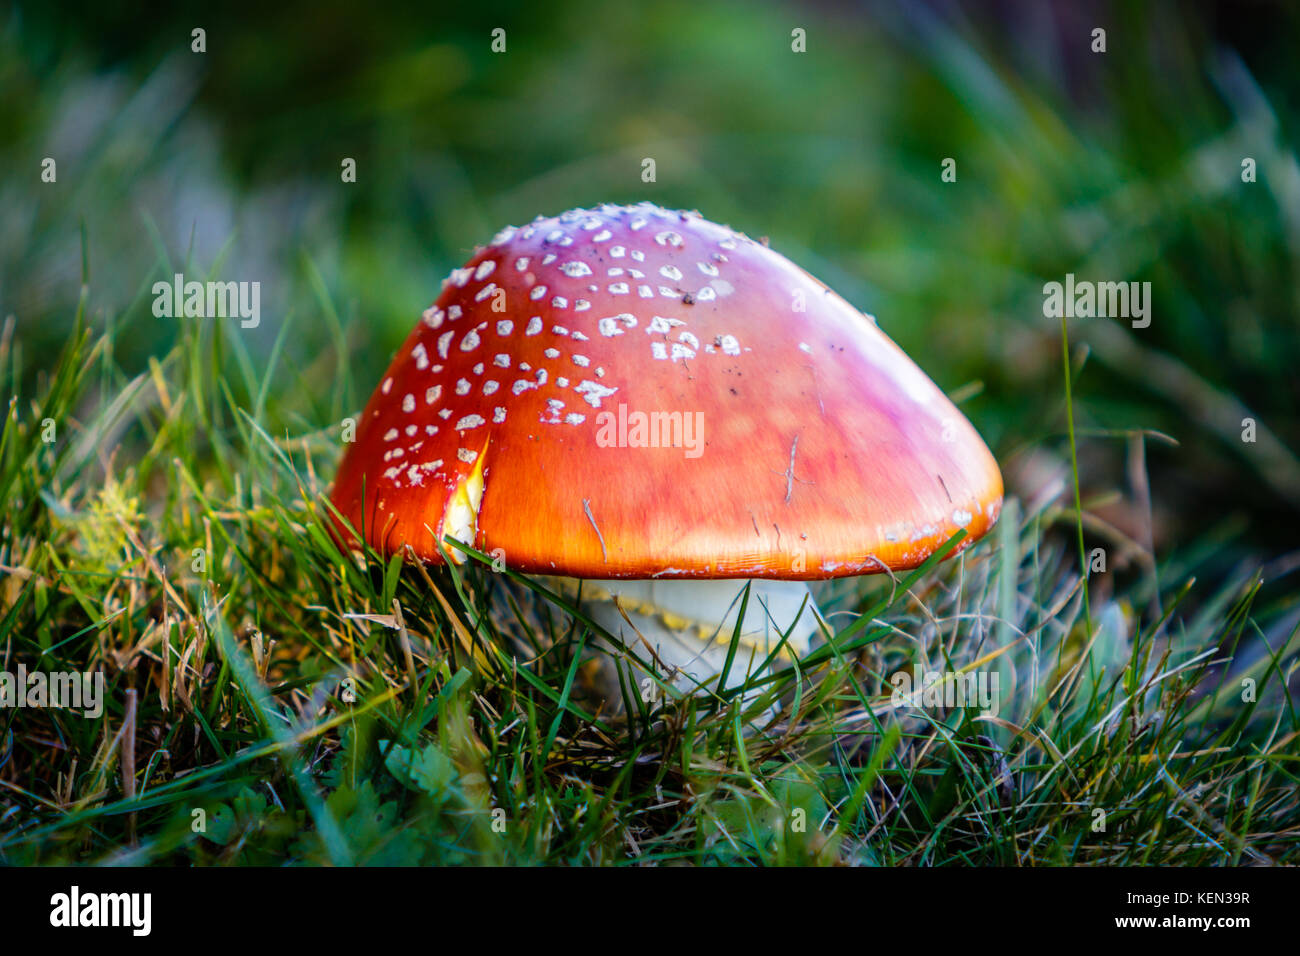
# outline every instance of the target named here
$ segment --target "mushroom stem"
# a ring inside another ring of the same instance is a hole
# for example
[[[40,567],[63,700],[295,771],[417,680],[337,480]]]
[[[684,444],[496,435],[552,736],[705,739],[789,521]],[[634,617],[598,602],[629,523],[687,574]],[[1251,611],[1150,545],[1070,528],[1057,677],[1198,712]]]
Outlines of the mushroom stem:
[[[724,669],[742,603],[745,585],[750,589],[735,655],[727,679],[726,687],[735,687],[764,672],[763,663],[788,633],[781,655],[785,659],[808,652],[819,627],[820,614],[806,582],[765,579],[737,580],[579,580],[571,578],[547,578],[544,583],[570,594],[581,593],[584,610],[602,627],[682,692],[712,685]],[[649,669],[640,667],[634,677],[644,691]],[[609,697],[617,697],[615,676],[611,673]],[[671,670],[664,674],[660,665]]]

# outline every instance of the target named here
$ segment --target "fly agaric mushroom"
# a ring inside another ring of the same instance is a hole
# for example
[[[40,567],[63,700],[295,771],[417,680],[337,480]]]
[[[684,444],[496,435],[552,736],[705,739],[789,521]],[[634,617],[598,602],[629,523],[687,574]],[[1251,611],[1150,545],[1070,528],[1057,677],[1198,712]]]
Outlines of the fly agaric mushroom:
[[[661,660],[700,682],[721,671],[744,578],[753,583],[741,635],[751,659],[762,660],[786,633],[788,651],[806,652],[818,624],[805,581],[915,567],[962,528],[962,549],[983,535],[998,518],[1002,494],[1001,472],[978,433],[930,379],[867,316],[763,243],[699,217],[643,204],[580,209],[504,230],[453,274],[401,348],[368,404],[331,493],[336,509],[385,556],[408,546],[425,562],[441,564],[444,535],[499,556],[515,571],[588,582],[583,593],[596,598],[598,623],[629,643],[644,634]],[[740,654],[732,672],[747,670]]]

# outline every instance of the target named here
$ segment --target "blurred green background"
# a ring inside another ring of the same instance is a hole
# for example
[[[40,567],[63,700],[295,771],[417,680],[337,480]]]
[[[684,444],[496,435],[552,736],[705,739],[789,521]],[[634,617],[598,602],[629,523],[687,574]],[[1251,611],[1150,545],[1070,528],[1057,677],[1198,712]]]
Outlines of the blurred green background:
[[[1196,4],[663,2],[652,5],[559,0],[544,4],[350,6],[335,2],[138,13],[124,4],[13,3],[0,12],[0,318],[16,321],[18,377],[34,392],[71,325],[87,265],[91,323],[115,329],[123,367],[138,372],[173,344],[176,323],[151,315],[150,284],[175,270],[262,283],[262,326],[237,333],[262,363],[286,322],[292,323],[267,408],[272,422],[294,434],[327,427],[358,408],[445,274],[502,226],[581,205],[645,200],[688,209],[761,237],[868,312],[955,397],[1002,460],[1011,491],[1027,496],[1059,493],[1067,461],[1059,323],[1041,312],[1046,280],[1151,281],[1152,325],[1140,331],[1106,318],[1072,321],[1083,490],[1106,523],[1141,541],[1145,520],[1129,429],[1156,429],[1179,442],[1146,441],[1156,551],[1209,540],[1222,563],[1276,555],[1288,572],[1300,522],[1300,281],[1300,165],[1296,164],[1300,7]],[[331,308],[346,331],[352,379],[336,375]],[[57,159],[57,183],[40,182],[42,158]],[[357,160],[357,183],[340,181],[342,158]],[[1258,441],[1241,441],[1244,416],[1258,419]],[[1242,183],[1242,158],[1257,160],[1258,182]],[[206,53],[191,52],[192,28],[206,30]],[[506,52],[491,52],[491,30],[506,29]],[[1106,53],[1091,52],[1093,28],[1106,29]],[[957,182],[940,181],[944,158],[956,159]],[[657,182],[641,182],[643,158],[656,160]],[[791,52],[793,29],[806,30],[806,53]]]

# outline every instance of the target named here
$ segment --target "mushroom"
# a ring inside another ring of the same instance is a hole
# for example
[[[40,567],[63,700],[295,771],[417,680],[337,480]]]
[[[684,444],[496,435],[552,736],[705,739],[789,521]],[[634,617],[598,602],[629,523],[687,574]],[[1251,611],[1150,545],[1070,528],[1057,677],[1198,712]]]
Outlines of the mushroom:
[[[369,400],[331,492],[336,509],[385,556],[408,547],[424,562],[464,561],[461,551],[439,547],[445,536],[502,557],[509,568],[572,589],[581,581],[595,619],[610,633],[643,651],[642,636],[679,682],[703,685],[721,672],[739,611],[738,592],[750,581],[750,596],[731,673],[737,681],[758,669],[770,651],[807,652],[820,626],[807,581],[916,567],[961,529],[960,551],[996,522],[1002,499],[1001,472],[983,440],[937,386],[865,314],[763,243],[701,217],[645,204],[574,210],[503,231],[450,275]]]

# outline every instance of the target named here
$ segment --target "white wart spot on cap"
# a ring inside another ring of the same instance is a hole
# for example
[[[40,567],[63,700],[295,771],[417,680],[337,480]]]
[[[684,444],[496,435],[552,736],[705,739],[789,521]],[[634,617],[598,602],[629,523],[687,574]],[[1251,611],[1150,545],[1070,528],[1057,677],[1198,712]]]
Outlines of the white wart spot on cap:
[[[555,424],[561,422],[560,415],[565,406],[565,402],[558,399],[547,399],[547,411],[550,417],[547,417],[545,412],[539,420],[544,423]]]
[[[600,408],[602,399],[611,396],[619,390],[615,387],[608,387],[589,380],[583,380],[573,390],[581,395],[586,402],[594,408]]]
[[[633,328],[638,324],[636,319],[631,313],[622,313],[617,315],[601,318],[598,322],[598,328],[601,334],[607,337],[623,334],[623,330],[620,325],[624,326],[629,329]]]
[[[654,315],[646,329],[646,334],[653,334],[657,333],[666,334],[672,331],[673,327],[685,325],[685,322],[677,318]]]

